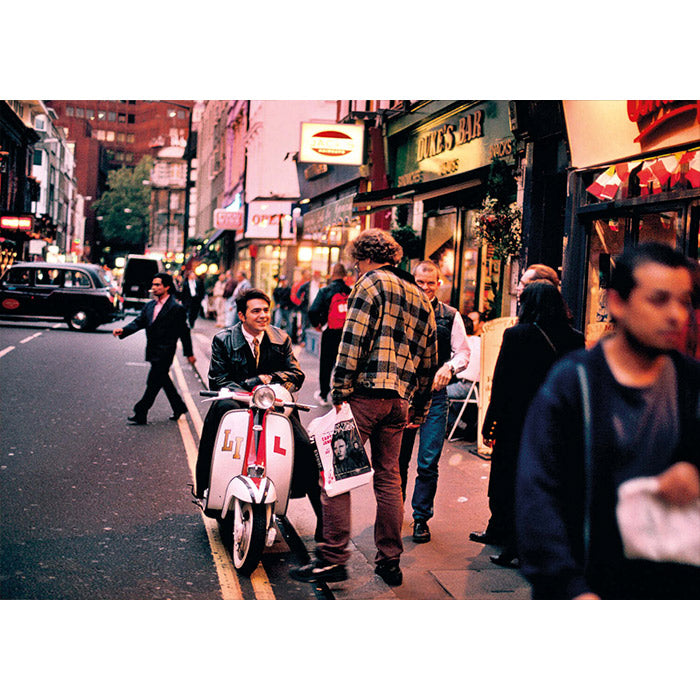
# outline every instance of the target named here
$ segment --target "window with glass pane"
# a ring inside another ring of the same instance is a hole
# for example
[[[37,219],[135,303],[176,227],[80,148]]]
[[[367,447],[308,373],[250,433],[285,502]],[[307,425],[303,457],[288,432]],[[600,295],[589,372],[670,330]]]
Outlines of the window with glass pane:
[[[463,237],[461,283],[461,291],[459,305],[459,311],[464,315],[474,310],[478,310],[477,283],[479,260],[479,247],[472,232],[472,225],[474,210],[468,210],[463,217]]]
[[[36,270],[36,286],[57,286],[61,285],[63,278],[63,271],[57,269],[44,268]]]
[[[677,241],[682,240],[683,230],[682,220],[679,211],[665,211],[662,212],[646,214],[639,217],[639,230],[638,239],[639,243],[654,241],[660,242],[675,248],[677,247]]]
[[[454,239],[457,217],[456,211],[428,217],[426,221],[425,257],[431,259],[439,266],[442,283],[438,290],[437,296],[442,301],[450,304],[454,279],[455,260]]]
[[[619,218],[601,219],[593,221],[589,241],[587,285],[586,303],[584,328],[588,328],[590,324],[611,322],[607,304],[607,289],[614,258],[622,252],[624,245],[625,235],[631,225],[630,218]]]

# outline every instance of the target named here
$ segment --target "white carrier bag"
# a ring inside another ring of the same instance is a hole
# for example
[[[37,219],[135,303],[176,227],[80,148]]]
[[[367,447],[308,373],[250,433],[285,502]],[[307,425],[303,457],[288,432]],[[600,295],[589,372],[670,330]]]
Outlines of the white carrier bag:
[[[348,403],[343,403],[340,411],[336,412],[335,406],[326,414],[311,421],[307,429],[320,471],[323,476],[323,487],[326,494],[331,497],[369,483],[374,473],[361,441],[360,434]]]

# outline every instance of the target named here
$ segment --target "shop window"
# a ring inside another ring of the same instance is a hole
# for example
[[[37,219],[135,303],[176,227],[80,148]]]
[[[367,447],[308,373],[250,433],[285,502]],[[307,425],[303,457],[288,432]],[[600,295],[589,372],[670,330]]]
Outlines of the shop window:
[[[425,257],[434,261],[440,267],[440,277],[442,282],[437,295],[440,300],[449,304],[451,300],[454,281],[455,261],[455,253],[454,242],[457,219],[456,212],[444,213],[426,217]]]
[[[592,224],[589,242],[586,302],[584,325],[587,341],[591,343],[598,339],[601,334],[607,330],[611,320],[607,305],[607,288],[614,258],[623,251],[625,236],[629,234],[631,219],[621,217],[595,220]]]
[[[458,304],[459,310],[462,314],[467,314],[472,311],[479,310],[479,297],[477,290],[479,263],[479,245],[476,241],[471,231],[471,225],[473,218],[474,210],[464,211],[463,222],[463,237],[460,299]]]
[[[682,240],[683,232],[682,220],[678,211],[667,211],[663,212],[646,214],[640,217],[639,222],[639,230],[638,239],[639,243],[654,241],[660,242],[675,248],[677,247],[677,243]]]

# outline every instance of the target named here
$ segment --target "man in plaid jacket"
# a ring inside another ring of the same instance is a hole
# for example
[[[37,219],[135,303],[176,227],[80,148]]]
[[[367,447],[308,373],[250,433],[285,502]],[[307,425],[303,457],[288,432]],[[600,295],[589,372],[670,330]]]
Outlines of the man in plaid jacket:
[[[346,400],[350,405],[363,442],[370,441],[372,466],[375,472],[373,482],[377,506],[374,532],[377,549],[375,572],[389,585],[401,585],[403,576],[398,563],[403,549],[401,535],[403,504],[398,459],[404,427],[408,422],[420,424],[425,420],[430,404],[433,377],[438,367],[436,320],[432,306],[411,275],[395,267],[403,253],[400,245],[387,233],[378,229],[367,229],[350,243],[349,254],[356,262],[360,276],[348,299],[348,309],[334,373],[332,399],[337,411]],[[316,559],[309,564],[292,570],[292,578],[308,582],[345,580],[351,529],[351,507],[350,492],[330,497],[322,493],[323,519],[323,538],[316,550]]]

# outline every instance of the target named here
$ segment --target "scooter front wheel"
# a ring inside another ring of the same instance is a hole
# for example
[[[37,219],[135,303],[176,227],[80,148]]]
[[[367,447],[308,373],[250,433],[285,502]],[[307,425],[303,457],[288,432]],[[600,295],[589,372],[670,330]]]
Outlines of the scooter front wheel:
[[[266,509],[265,504],[253,504],[235,499],[233,519],[232,557],[235,569],[243,575],[248,576],[254,571],[260,561],[265,544],[267,526]]]

